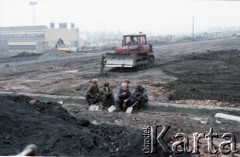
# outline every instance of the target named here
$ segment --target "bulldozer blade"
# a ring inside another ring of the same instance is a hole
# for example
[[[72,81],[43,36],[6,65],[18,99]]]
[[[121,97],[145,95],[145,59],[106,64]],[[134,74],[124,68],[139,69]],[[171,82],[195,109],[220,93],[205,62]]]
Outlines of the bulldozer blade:
[[[116,108],[114,105],[113,105],[108,108],[108,112],[112,112],[117,109]]]
[[[120,54],[112,53],[108,53],[106,54],[105,63],[105,67],[134,67],[134,58],[128,54]]]

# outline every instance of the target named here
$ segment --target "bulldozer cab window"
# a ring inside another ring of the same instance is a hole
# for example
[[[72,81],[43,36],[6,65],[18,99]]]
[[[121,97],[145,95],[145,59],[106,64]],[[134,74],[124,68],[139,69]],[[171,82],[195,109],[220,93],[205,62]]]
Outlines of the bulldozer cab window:
[[[127,36],[125,39],[125,45],[130,45],[128,44],[133,45],[138,45],[138,41],[137,37],[133,36]]]
[[[140,41],[141,45],[145,45],[146,43],[145,37],[143,35],[141,38],[140,36]]]

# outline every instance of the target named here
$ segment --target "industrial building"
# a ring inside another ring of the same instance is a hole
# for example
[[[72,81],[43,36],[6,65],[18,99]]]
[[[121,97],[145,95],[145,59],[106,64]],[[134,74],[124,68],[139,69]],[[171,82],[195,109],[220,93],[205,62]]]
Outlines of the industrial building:
[[[30,52],[41,52],[45,51],[49,49],[55,48],[58,40],[61,39],[64,41],[64,45],[67,47],[79,47],[79,33],[78,29],[75,28],[73,23],[71,23],[71,28],[67,29],[67,23],[59,23],[59,28],[55,28],[55,24],[51,23],[49,29],[48,27],[43,25],[35,26],[30,26],[8,27],[0,27],[0,51],[11,52],[23,52],[21,51]]]
[[[79,32],[77,28],[76,30],[74,23],[71,23],[71,26],[69,30],[66,23],[59,23],[59,28],[55,28],[55,24],[53,23],[51,23],[50,26],[50,28],[45,31],[45,40],[48,41],[48,46],[49,48],[53,48],[57,46],[56,45],[59,39],[62,39],[65,45],[65,46],[70,47],[79,47]]]

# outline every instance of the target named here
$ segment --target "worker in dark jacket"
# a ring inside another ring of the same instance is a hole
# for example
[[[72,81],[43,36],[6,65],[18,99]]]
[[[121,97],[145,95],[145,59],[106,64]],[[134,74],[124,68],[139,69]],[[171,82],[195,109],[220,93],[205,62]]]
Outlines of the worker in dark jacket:
[[[92,82],[92,85],[88,88],[86,96],[86,99],[89,105],[95,104],[99,102],[100,100],[100,93],[97,82],[99,81],[96,79],[94,79],[90,82]]]
[[[109,86],[109,82],[105,82],[104,85],[100,91],[101,96],[102,104],[105,108],[106,105],[107,107],[108,101],[110,105],[113,105],[114,103],[114,96],[112,91]]]
[[[124,110],[131,105],[132,99],[132,94],[128,88],[127,89],[127,85],[126,83],[122,83],[121,87],[118,92],[118,98],[117,102],[119,109]]]
[[[132,101],[133,103],[138,102],[136,105],[136,108],[139,109],[144,107],[146,103],[147,101],[148,103],[148,95],[146,90],[143,86],[142,88],[142,85],[137,85],[133,93],[133,99]]]

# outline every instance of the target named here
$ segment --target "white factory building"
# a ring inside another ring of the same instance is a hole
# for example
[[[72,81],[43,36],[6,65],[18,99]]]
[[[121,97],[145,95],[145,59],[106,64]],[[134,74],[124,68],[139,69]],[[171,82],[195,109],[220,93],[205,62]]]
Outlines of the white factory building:
[[[59,27],[55,29],[55,24],[51,23],[49,29],[48,27],[43,25],[35,26],[30,26],[8,27],[0,27],[0,51],[11,52],[23,52],[21,51],[30,52],[42,52],[56,47],[57,41],[60,39],[62,39],[67,47],[79,47],[79,33],[78,28],[77,30],[72,22],[69,29],[67,26],[67,23],[59,23]]]

